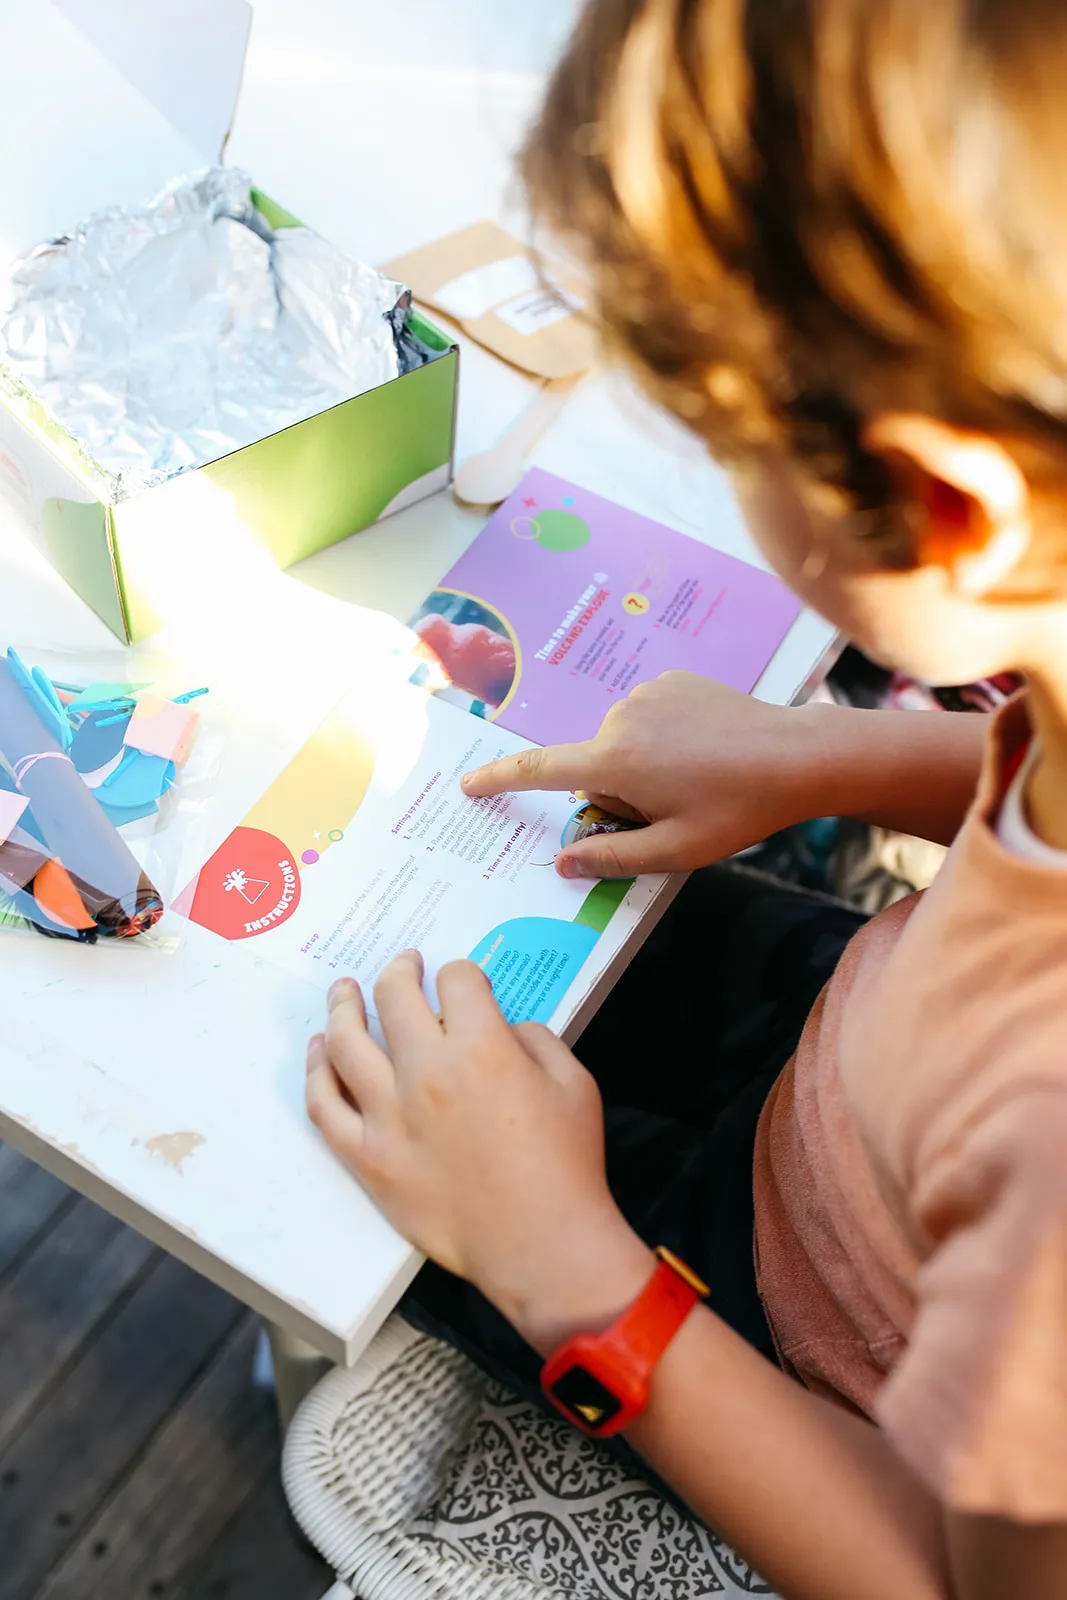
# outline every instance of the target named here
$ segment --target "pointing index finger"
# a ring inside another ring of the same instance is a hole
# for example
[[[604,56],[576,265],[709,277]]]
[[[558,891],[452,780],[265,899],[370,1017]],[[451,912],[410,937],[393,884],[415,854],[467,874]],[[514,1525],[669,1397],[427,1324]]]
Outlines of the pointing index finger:
[[[595,761],[591,741],[528,749],[500,759],[464,775],[461,785],[467,795],[474,798],[485,798],[508,792],[573,790],[577,787],[595,787],[593,776]]]

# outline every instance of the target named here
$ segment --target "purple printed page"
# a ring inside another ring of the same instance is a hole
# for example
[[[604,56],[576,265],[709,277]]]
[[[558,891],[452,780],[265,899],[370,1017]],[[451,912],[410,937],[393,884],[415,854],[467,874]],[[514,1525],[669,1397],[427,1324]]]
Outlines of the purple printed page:
[[[750,692],[801,609],[799,601],[776,577],[536,468],[495,515],[412,620],[433,669],[424,667],[422,681],[439,688],[447,680],[446,697],[540,745],[593,737],[610,706],[639,684],[669,670],[693,671]]]

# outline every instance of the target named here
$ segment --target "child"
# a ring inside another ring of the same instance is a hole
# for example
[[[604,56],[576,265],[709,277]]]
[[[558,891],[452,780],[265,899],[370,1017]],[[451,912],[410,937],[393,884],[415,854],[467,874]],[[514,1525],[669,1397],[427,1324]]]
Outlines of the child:
[[[856,930],[847,913],[794,892],[761,890],[727,868],[701,874],[579,1047],[603,1081],[607,1113],[589,1074],[544,1030],[505,1026],[480,971],[460,962],[441,974],[441,1023],[422,998],[418,957],[400,957],[375,994],[391,1055],[370,1043],[356,986],[342,983],[309,1053],[310,1114],[397,1226],[437,1263],[418,1283],[409,1314],[461,1341],[519,1388],[574,1334],[599,1335],[651,1294],[652,1245],[670,1244],[712,1287],[655,1360],[649,1398],[626,1435],[652,1468],[791,1600],[1045,1600],[1067,1595],[1067,211],[1062,202],[1067,10],[1041,0],[591,0],[557,74],[526,155],[526,178],[539,211],[588,260],[608,340],[650,388],[733,466],[755,538],[782,576],[875,659],[927,683],[957,683],[1021,670],[1028,688],[993,719],[762,705],[699,679],[671,674],[619,704],[591,743],[522,755],[470,776],[467,793],[574,787],[648,827],[569,844],[559,870],[588,877],[698,867],[803,818],[840,813],[954,844],[935,884]]]

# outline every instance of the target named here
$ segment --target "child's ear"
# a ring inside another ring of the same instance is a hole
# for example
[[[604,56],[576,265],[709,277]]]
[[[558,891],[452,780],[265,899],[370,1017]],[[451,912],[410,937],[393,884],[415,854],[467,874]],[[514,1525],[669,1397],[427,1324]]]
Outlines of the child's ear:
[[[1031,499],[1025,478],[1010,454],[991,436],[962,430],[921,414],[887,412],[877,415],[865,426],[863,447],[886,460],[918,514],[915,523],[915,564],[942,567],[959,594],[979,598],[993,591],[1015,571],[1024,557],[1031,539]]]

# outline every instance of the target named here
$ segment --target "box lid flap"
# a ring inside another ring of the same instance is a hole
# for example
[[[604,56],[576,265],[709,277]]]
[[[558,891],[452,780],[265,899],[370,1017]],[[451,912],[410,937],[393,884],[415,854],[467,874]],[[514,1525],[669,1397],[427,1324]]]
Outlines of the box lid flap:
[[[151,198],[167,181],[220,160],[237,98],[251,18],[248,0],[57,0],[6,0],[2,30],[5,64],[3,102],[0,106],[0,275],[27,249],[72,227],[89,214],[108,205],[133,205]]]

